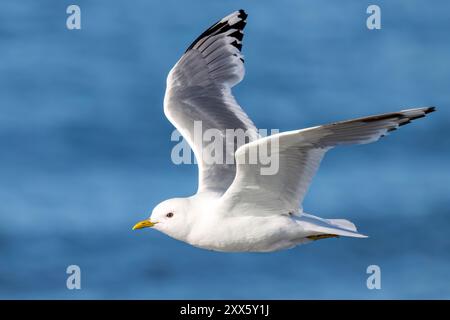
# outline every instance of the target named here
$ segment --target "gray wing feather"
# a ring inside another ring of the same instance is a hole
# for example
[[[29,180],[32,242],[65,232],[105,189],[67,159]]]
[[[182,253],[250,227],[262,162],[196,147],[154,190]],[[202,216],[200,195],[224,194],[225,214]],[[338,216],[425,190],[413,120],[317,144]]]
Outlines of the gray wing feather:
[[[305,129],[286,132],[260,139],[241,147],[236,151],[237,173],[234,181],[222,198],[224,204],[230,206],[229,211],[240,212],[234,208],[230,207],[241,206],[241,212],[245,212],[246,207],[259,208],[262,214],[276,214],[301,213],[299,209],[304,197],[326,151],[338,145],[361,144],[373,142],[399,127],[434,111],[434,107],[426,107],[407,110],[329,124]],[[272,175],[263,175],[261,169],[261,164],[249,164],[249,154],[264,145],[269,151],[272,144],[278,147],[273,148],[272,154],[278,161],[278,171]]]
[[[212,143],[198,139],[194,139],[194,122],[201,123],[201,134],[210,129],[215,129],[225,138],[227,129],[241,129],[248,133],[246,142],[252,141],[258,138],[255,126],[236,101],[230,89],[244,78],[245,71],[241,52],[243,32],[247,15],[241,10],[233,13],[219,21],[207,30],[194,41],[168,75],[166,93],[164,101],[164,110],[167,117],[185,138],[193,150],[196,157],[199,169],[199,183],[198,192],[209,191],[224,193],[235,177],[236,167],[234,161],[234,153],[239,146],[234,139],[230,141],[223,139],[223,160],[231,159],[231,163],[211,163],[208,158]]]

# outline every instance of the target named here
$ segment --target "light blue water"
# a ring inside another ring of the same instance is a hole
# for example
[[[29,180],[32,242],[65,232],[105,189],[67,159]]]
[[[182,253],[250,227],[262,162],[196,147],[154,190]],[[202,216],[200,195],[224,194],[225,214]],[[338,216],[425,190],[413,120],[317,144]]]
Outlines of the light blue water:
[[[197,1],[75,1],[82,9],[82,31],[69,31],[65,27],[67,1],[22,1],[2,0],[0,17],[0,298],[275,298],[450,298],[450,152],[450,38],[449,1],[376,1],[382,7],[382,30],[370,32],[365,25],[367,1]],[[238,100],[259,127],[287,130],[410,107],[436,105],[439,111],[404,128],[375,144],[334,150],[327,155],[304,204],[305,211],[328,218],[347,218],[355,222],[368,239],[331,239],[272,254],[225,254],[198,250],[154,231],[130,232],[131,225],[148,215],[153,206],[166,198],[189,195],[196,191],[196,166],[175,166],[170,160],[172,127],[163,116],[162,105],[166,74],[195,37],[216,20],[241,7],[249,13],[244,48],[247,76],[235,91]],[[82,291],[66,290],[66,266],[77,263],[82,269]],[[366,268],[373,263],[382,267],[382,290],[366,289]]]

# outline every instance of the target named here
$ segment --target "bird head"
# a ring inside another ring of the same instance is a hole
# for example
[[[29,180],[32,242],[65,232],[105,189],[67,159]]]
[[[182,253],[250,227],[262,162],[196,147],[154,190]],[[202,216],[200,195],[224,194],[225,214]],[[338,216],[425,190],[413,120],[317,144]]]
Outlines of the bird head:
[[[189,199],[185,198],[173,198],[162,202],[155,207],[152,212],[150,218],[139,222],[133,226],[133,230],[151,227],[172,237],[179,240],[185,240],[190,230],[190,225],[188,217]]]

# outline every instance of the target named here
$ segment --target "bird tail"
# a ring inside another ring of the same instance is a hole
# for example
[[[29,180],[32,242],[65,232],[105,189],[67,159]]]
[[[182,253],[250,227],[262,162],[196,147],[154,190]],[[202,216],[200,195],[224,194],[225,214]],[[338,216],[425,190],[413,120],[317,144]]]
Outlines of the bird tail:
[[[356,226],[351,222],[347,220],[343,219],[325,219],[309,214],[304,213],[299,217],[295,219],[300,222],[301,222],[302,226],[307,232],[311,233],[307,238],[311,240],[317,240],[326,238],[343,236],[348,237],[367,238],[367,236],[358,232]]]

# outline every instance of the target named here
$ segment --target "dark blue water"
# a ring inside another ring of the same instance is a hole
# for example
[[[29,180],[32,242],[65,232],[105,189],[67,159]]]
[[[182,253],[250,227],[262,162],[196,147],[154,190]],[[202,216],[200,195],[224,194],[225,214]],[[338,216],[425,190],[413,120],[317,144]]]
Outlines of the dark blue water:
[[[82,31],[68,31],[65,26],[67,1],[22,1],[2,0],[0,17],[0,298],[289,298],[450,298],[450,106],[450,26],[448,1],[376,1],[382,10],[382,30],[370,31],[365,26],[367,1],[208,1],[76,1],[82,11]],[[242,6],[249,14],[244,49],[247,77],[235,90],[236,96],[258,127],[287,130],[410,107],[436,105],[439,111],[398,131],[376,144],[336,149],[327,155],[305,202],[305,211],[328,218],[347,218],[355,222],[368,239],[330,239],[272,254],[223,254],[196,249],[154,231],[130,232],[131,225],[148,215],[154,205],[169,197],[190,195],[196,191],[196,166],[190,165],[175,166],[170,159],[172,127],[163,115],[162,104],[167,73],[193,39],[213,22]],[[69,291],[66,287],[66,266],[78,264],[82,271],[82,290]],[[366,268],[373,263],[381,267],[382,290],[368,290]]]

